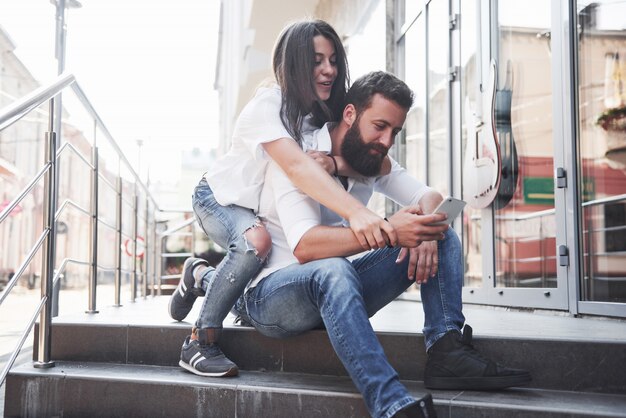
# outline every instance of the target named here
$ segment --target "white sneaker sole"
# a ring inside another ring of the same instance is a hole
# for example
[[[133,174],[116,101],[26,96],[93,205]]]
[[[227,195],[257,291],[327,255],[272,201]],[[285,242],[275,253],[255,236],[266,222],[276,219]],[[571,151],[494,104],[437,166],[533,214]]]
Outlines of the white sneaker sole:
[[[182,360],[179,361],[179,366],[190,372],[200,376],[211,377],[225,377],[234,376],[238,375],[238,368],[233,367],[224,372],[202,372],[196,369]]]

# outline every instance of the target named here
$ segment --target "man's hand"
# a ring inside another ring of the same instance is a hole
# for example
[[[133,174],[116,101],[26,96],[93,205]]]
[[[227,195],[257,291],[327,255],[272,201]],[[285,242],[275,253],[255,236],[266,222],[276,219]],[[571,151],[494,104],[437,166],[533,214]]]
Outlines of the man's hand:
[[[413,207],[407,207],[403,208],[390,217],[389,221],[393,226],[397,233],[398,241],[398,245],[409,248],[414,248],[420,245],[424,241],[442,240],[444,236],[444,232],[448,229],[448,225],[433,225],[431,224],[445,220],[446,214],[433,214],[423,215],[420,206]]]
[[[306,153],[323,168],[326,172],[330,174],[331,176],[335,174],[335,165],[332,159],[328,154],[313,150],[308,150]]]
[[[365,207],[364,207],[351,214],[348,218],[350,227],[364,250],[384,248],[388,244],[394,246],[398,243],[397,234],[392,224],[388,222]]]
[[[362,208],[352,213],[348,218],[349,225],[364,250],[369,250],[383,248],[388,244],[394,246],[397,244],[397,235],[392,225],[379,216],[365,207]],[[335,174],[335,165],[331,157],[324,153],[317,151],[310,150],[306,153],[331,175]]]
[[[429,277],[433,277],[436,275],[438,268],[438,247],[436,241],[427,241],[414,248],[402,248],[396,261],[396,263],[402,262],[406,257],[407,253],[410,254],[408,269],[408,280],[414,280],[419,284],[426,283]]]

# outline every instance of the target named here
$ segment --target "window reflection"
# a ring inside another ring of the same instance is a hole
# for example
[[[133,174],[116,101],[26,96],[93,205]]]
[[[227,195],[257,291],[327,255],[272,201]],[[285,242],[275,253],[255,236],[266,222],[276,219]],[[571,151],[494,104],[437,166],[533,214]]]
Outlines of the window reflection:
[[[496,127],[502,162],[502,174],[498,195],[494,202],[495,220],[496,285],[503,287],[556,287],[555,225],[554,208],[552,102],[550,35],[550,2],[533,0],[532,5],[511,0],[498,1],[499,45],[497,58],[498,66],[498,77],[495,110]],[[528,10],[532,10],[532,19],[529,18]]]
[[[579,29],[579,65],[580,165],[582,174],[581,189],[584,259],[582,285],[582,300],[592,301],[626,302],[626,117],[626,20],[626,1],[578,1]]]
[[[477,66],[476,57],[477,47],[476,43],[477,33],[476,21],[477,15],[476,2],[461,2],[461,14],[463,22],[461,26],[461,73],[462,79],[461,84],[462,106],[462,155],[464,155],[467,144],[467,123],[474,123],[473,116],[466,113],[467,109],[476,109],[477,73]],[[481,287],[483,270],[482,263],[482,250],[481,211],[466,206],[463,213],[463,241],[465,265],[465,286],[474,287]]]
[[[415,99],[414,104],[407,117],[405,125],[406,133],[405,141],[406,161],[406,167],[413,176],[422,181],[426,182],[426,127],[425,123],[426,111],[426,76],[424,63],[425,59],[425,31],[424,16],[423,13],[405,34],[405,47],[407,52],[405,56],[406,67],[405,74],[405,81],[413,91]]]
[[[428,99],[429,103],[428,120],[428,179],[429,185],[437,190],[445,196],[449,194],[450,164],[449,136],[448,131],[448,77],[447,73],[448,57],[448,2],[444,0],[430,2],[428,8]]]

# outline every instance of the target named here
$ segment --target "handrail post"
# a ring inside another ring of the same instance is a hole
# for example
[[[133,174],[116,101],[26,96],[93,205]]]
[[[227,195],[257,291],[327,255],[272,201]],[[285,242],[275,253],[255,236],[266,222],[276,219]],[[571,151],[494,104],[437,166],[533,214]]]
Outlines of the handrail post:
[[[154,289],[154,295],[160,295],[158,290],[157,275],[158,271],[157,270],[157,236],[156,232],[157,228],[156,215],[156,206],[153,213],[151,233],[152,235],[152,280],[152,285]]]
[[[116,182],[116,234],[115,259],[114,307],[121,307],[121,295],[122,265],[121,267],[122,253],[121,249],[122,243],[122,231],[123,197],[123,183],[120,172],[118,175]]]
[[[136,258],[137,250],[138,222],[138,204],[139,200],[137,192],[137,187],[135,182],[134,195],[134,205],[133,209],[134,213],[133,232],[133,249],[132,253],[133,259],[133,270],[131,284],[131,302],[135,302],[137,295],[137,256]]]
[[[158,248],[155,248],[155,251],[158,251],[158,256],[159,260],[158,264],[158,295],[161,296],[162,294],[163,271],[164,263],[163,252],[165,237],[160,237],[158,244]]]
[[[40,313],[38,351],[38,359],[33,365],[37,368],[49,368],[55,366],[55,362],[51,360],[51,335],[52,301],[52,291],[54,275],[54,268],[55,240],[56,236],[55,215],[56,209],[55,204],[57,167],[56,150],[57,146],[56,135],[54,131],[55,98],[51,98],[49,108],[49,130],[45,136],[46,149],[48,154],[46,158],[50,165],[44,177],[43,221],[44,227],[48,232],[44,244],[42,260],[41,289],[41,296],[45,303]]]
[[[143,269],[144,297],[146,299],[148,295],[149,277],[148,273],[150,269],[149,264],[150,258],[148,249],[150,241],[149,236],[149,224],[148,220],[149,216],[149,198],[146,192],[145,205],[144,234],[144,246],[142,262]],[[150,291],[151,295],[153,295],[153,290]]]
[[[92,149],[92,181],[91,210],[90,255],[91,260],[90,264],[90,277],[88,289],[88,297],[89,297],[87,313],[93,314],[98,313],[96,306],[97,281],[98,267],[97,263],[98,257],[98,207],[99,161],[98,149],[95,145]]]
[[[191,251],[192,257],[195,257],[195,251],[196,245],[195,247],[196,241],[196,237],[194,223],[193,223],[189,225],[190,229],[191,237]]]

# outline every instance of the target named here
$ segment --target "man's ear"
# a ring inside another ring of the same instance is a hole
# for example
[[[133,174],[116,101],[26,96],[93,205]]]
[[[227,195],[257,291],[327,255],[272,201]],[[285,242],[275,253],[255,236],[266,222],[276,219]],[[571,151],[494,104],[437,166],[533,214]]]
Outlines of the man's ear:
[[[347,124],[350,128],[352,125],[356,119],[357,112],[356,109],[353,104],[349,104],[345,106],[343,113],[343,122]]]

